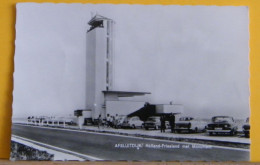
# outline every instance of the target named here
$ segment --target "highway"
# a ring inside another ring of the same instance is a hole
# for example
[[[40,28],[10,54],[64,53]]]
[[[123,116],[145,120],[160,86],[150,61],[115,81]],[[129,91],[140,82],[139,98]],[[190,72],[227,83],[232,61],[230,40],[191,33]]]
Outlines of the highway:
[[[193,143],[183,143],[164,140],[118,135],[102,133],[71,130],[33,126],[19,125],[14,124],[12,128],[12,134],[16,136],[21,137],[46,144],[68,150],[78,153],[98,158],[102,160],[133,160],[162,161],[160,160],[169,161],[233,161],[249,161],[249,150],[243,149],[216,146],[196,145]]]

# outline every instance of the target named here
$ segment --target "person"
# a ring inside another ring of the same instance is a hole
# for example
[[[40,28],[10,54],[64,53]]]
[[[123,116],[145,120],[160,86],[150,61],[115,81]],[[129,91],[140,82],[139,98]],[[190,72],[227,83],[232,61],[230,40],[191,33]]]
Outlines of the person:
[[[101,128],[102,124],[102,122],[101,113],[98,118],[98,128]]]
[[[119,118],[118,114],[115,115],[115,120],[114,127],[117,128],[118,128]]]
[[[111,119],[110,118],[110,114],[107,114],[106,120],[106,124],[107,128],[110,127],[111,123],[110,125]]]
[[[169,121],[170,123],[171,133],[175,132],[175,115],[173,114],[170,115],[170,120]]]
[[[165,122],[165,118],[166,117],[162,116],[160,118],[161,125],[160,130],[161,128],[161,132],[165,132],[166,127]]]
[[[115,121],[115,117],[113,116],[111,116],[110,119],[110,127],[112,127],[113,129]]]

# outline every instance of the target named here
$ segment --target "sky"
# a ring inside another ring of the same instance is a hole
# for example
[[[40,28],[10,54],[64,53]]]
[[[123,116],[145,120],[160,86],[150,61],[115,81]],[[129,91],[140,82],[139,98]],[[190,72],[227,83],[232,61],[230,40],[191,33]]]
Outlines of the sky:
[[[13,104],[13,117],[23,117],[33,115],[57,115],[61,116],[72,114],[75,109],[86,109],[86,103],[86,39],[87,31],[89,27],[88,22],[93,14],[97,13],[115,21],[114,90],[139,91],[152,92],[148,99],[152,103],[167,103],[171,101],[176,104],[183,104],[185,113],[192,116],[209,117],[216,115],[227,115],[244,119],[250,115],[249,101],[249,26],[248,7],[242,6],[238,7],[226,6],[213,6],[137,5],[82,4],[20,3],[17,6],[16,38]]]

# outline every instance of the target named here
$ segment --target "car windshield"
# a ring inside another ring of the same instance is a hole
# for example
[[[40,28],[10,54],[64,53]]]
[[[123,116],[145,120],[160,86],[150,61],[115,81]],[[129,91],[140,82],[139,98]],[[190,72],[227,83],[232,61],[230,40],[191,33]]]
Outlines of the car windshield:
[[[190,117],[189,117],[182,117],[178,120],[181,121],[190,121],[194,119]]]
[[[233,122],[233,119],[230,117],[213,117],[212,120],[214,122]]]
[[[140,119],[137,117],[133,117],[129,119],[132,121],[136,121]]]
[[[157,117],[150,117],[146,120],[149,121],[158,121],[160,119]]]

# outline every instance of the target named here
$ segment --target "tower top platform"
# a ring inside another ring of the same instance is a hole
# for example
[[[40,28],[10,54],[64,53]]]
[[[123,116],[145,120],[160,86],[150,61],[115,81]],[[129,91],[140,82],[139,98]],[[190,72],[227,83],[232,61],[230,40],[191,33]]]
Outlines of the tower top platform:
[[[88,23],[90,26],[90,30],[89,28],[88,32],[98,27],[104,28],[102,27],[104,27],[103,22],[105,20],[114,22],[113,21],[113,20],[103,16],[97,14],[93,17],[92,18]]]
[[[95,16],[91,18],[91,20],[87,23],[92,26],[94,24],[97,22],[104,20],[111,20],[112,22],[112,19],[106,17],[96,14]]]
[[[140,96],[148,94],[152,94],[149,92],[141,92],[127,91],[115,91],[110,90],[106,91],[101,91],[105,94],[113,94],[118,96],[116,97],[127,97]]]

